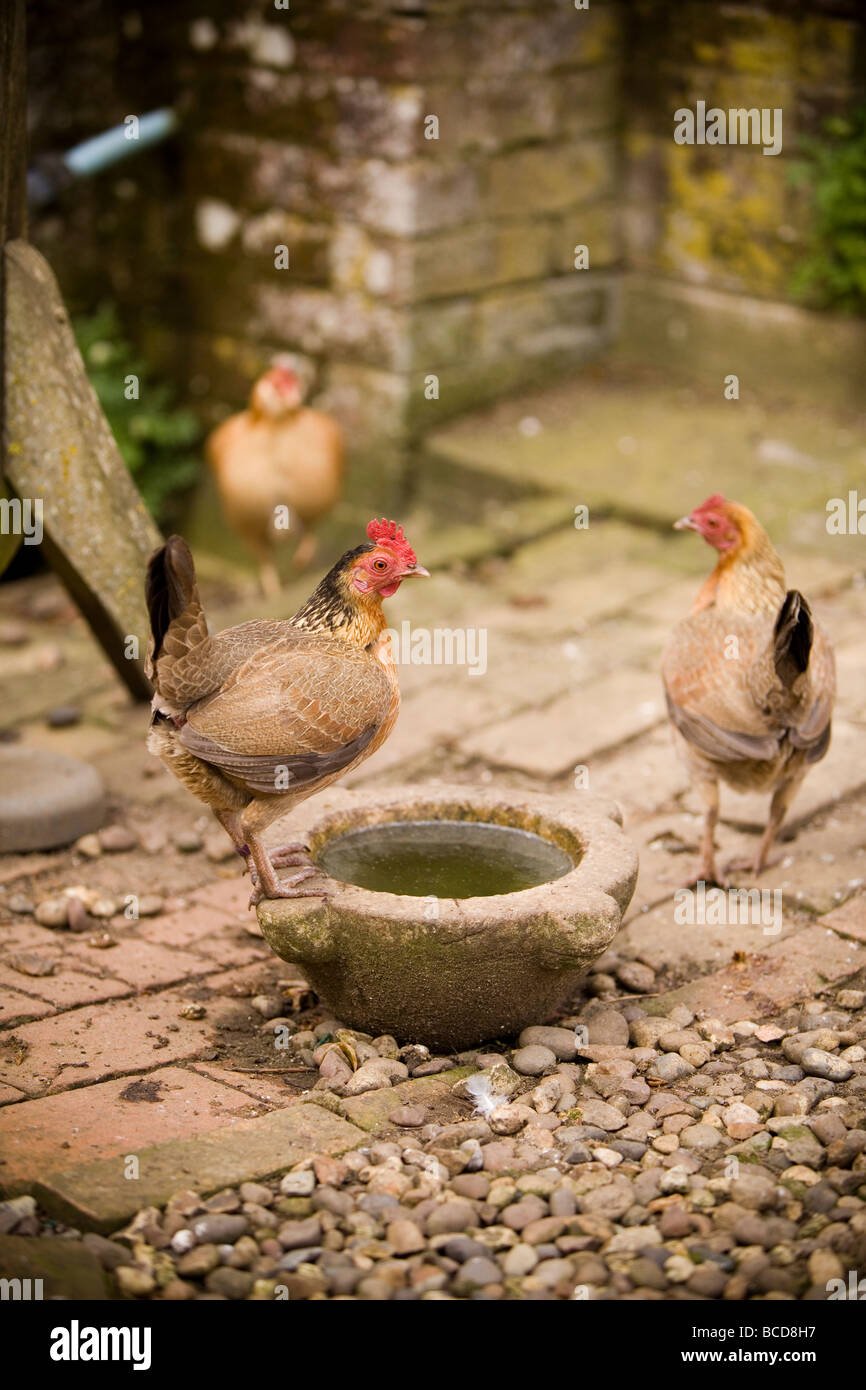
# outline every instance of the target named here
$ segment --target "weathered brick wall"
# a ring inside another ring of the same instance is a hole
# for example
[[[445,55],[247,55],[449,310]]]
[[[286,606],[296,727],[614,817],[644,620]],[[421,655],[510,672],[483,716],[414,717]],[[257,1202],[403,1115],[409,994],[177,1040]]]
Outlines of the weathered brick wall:
[[[782,300],[788,298],[792,271],[803,254],[811,212],[809,188],[795,188],[790,176],[792,160],[802,156],[801,137],[818,133],[826,116],[850,112],[864,97],[862,58],[864,10],[852,0],[804,5],[781,0],[771,3],[710,4],[691,0],[673,6],[665,0],[636,0],[627,12],[626,216],[624,222],[628,260],[632,267],[687,283]],[[709,108],[782,109],[782,149],[778,155],[766,155],[755,145],[677,144],[674,140],[674,113],[680,107],[694,110],[699,100]]]
[[[646,301],[633,347],[656,358],[661,319],[650,301],[661,293],[731,291],[783,303],[807,227],[808,203],[786,178],[799,133],[856,101],[863,28],[857,0],[778,0],[721,5],[711,0],[592,0],[584,11],[563,0],[293,0],[287,10],[268,0],[156,0],[141,8],[116,0],[34,0],[30,7],[33,150],[55,150],[158,104],[175,104],[184,122],[180,137],[66,193],[59,208],[34,220],[33,239],[50,256],[73,308],[116,298],[139,346],[171,375],[210,423],[242,403],[252,378],[275,351],[294,351],[307,368],[318,400],[344,420],[356,459],[368,459],[384,502],[386,481],[405,480],[416,443],[449,416],[597,356],[615,336],[623,266],[640,276]],[[675,145],[672,113],[701,99],[709,105],[784,108],[784,152],[769,158],[754,147]],[[589,269],[573,266],[578,244],[589,247]],[[288,248],[289,268],[274,265],[278,246]],[[362,492],[370,473],[355,473]]]
[[[152,4],[137,18],[117,7],[88,0],[87,39],[53,29],[56,0],[37,0],[30,38],[35,55],[35,145],[58,147],[158,101],[174,100],[184,115],[182,138],[68,194],[57,214],[36,219],[33,235],[58,266],[73,303],[106,289],[120,300],[152,354],[182,375],[182,385],[214,419],[244,398],[250,378],[273,350],[293,350],[305,360],[323,403],[346,421],[356,453],[374,452],[383,469],[400,472],[405,447],[447,416],[597,354],[612,334],[617,246],[615,218],[621,7],[599,0],[582,12],[569,0],[416,4],[293,1],[290,11],[262,3]],[[79,56],[93,82],[82,104],[72,92]],[[574,247],[589,247],[589,269],[574,270]],[[289,269],[275,268],[275,247],[288,247]],[[61,86],[47,94],[58,68],[66,56]]]

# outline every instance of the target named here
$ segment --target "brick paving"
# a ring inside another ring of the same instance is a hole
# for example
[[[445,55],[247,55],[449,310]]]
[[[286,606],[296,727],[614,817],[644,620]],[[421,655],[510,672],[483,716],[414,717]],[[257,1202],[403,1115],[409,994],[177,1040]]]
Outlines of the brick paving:
[[[487,630],[487,671],[472,677],[465,667],[404,667],[402,716],[390,742],[350,778],[270,830],[272,843],[295,837],[312,817],[383,784],[444,779],[562,792],[583,767],[592,791],[616,798],[641,852],[641,879],[613,951],[656,972],[658,991],[731,1020],[759,1017],[856,974],[866,965],[866,654],[862,642],[866,592],[852,547],[782,545],[789,574],[804,586],[837,647],[841,689],[831,751],[807,780],[790,820],[795,834],[758,885],[783,892],[784,912],[778,937],[750,925],[684,926],[675,921],[673,895],[692,861],[700,828],[696,802],[670,745],[658,672],[659,652],[671,623],[684,613],[711,558],[695,541],[663,532],[654,514],[650,526],[615,518],[579,533],[566,524],[521,540],[506,559],[490,547],[476,564],[445,564],[424,589],[402,590],[392,604],[392,625],[474,627]],[[133,706],[61,597],[52,616],[33,623],[32,646],[60,653],[47,698],[33,699],[34,669],[18,657],[2,680],[5,709],[24,743],[89,758],[109,787],[111,822],[129,827],[140,841],[134,850],[89,857],[78,849],[0,859],[0,1186],[26,1191],[49,1175],[64,1203],[93,1183],[84,1168],[144,1149],[180,1143],[188,1167],[203,1136],[252,1125],[280,1139],[271,1116],[297,1106],[316,1074],[281,1075],[252,999],[285,990],[288,1013],[299,977],[265,947],[247,902],[249,888],[208,816],[145,751],[146,709]],[[116,898],[157,893],[165,904],[156,916],[95,918],[82,933],[42,926],[19,907],[22,896],[35,904],[76,885]],[[723,858],[753,844],[765,801],[724,793],[719,839]],[[217,626],[269,610],[245,586],[213,620]],[[244,1173],[241,1145],[219,1182],[266,1172],[272,1151],[264,1137]],[[0,590],[0,616],[13,616],[22,593],[54,593],[54,580],[43,578]],[[49,728],[43,714],[59,700],[79,702],[83,719],[71,728]],[[302,580],[270,611],[287,613],[308,584]],[[410,533],[424,559],[424,512]]]

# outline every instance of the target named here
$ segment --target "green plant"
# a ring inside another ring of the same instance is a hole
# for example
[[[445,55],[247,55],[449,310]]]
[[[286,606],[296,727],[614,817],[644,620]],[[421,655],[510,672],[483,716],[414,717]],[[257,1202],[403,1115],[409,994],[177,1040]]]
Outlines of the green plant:
[[[123,457],[149,510],[158,522],[163,520],[173,501],[195,481],[200,469],[199,457],[194,450],[202,431],[194,413],[176,405],[173,386],[155,380],[147,364],[138,359],[122,332],[114,305],[104,304],[92,315],[76,319],[72,325],[88,374]]]
[[[792,278],[791,293],[817,307],[832,308],[851,313],[866,313],[866,108],[861,108],[848,117],[833,117],[825,121],[822,136],[803,138],[803,157],[792,164],[790,176],[793,184],[812,193],[813,213],[807,253]]]

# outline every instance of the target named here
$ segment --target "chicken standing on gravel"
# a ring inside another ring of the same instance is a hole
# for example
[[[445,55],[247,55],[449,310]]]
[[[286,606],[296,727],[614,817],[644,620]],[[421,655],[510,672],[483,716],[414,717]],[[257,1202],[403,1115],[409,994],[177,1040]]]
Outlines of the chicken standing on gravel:
[[[718,816],[720,779],[739,791],[772,790],[769,818],[752,865],[730,864],[728,872],[749,866],[757,876],[764,868],[772,844],[807,770],[828,751],[835,688],[833,648],[813,620],[807,600],[796,590],[786,590],[784,567],[766,532],[747,508],[715,494],[674,526],[696,531],[720,553],[716,567],[701,589],[689,616],[677,626],[663,654],[662,671],[675,742],[691,773],[706,812],[698,880],[717,882],[714,840]]]
[[[175,535],[151,556],[145,584],[152,631],[146,669],[156,688],[148,746],[196,796],[211,808],[243,857],[252,860],[253,902],[265,897],[315,896],[315,889],[299,886],[315,873],[304,845],[288,845],[270,855],[259,838],[268,825],[369,757],[387,739],[399,710],[399,687],[381,602],[395,593],[404,577],[428,574],[394,522],[372,520],[367,527],[369,541],[344,554],[291,621],[250,621],[209,636],[198,594],[192,557],[186,542]],[[281,883],[273,870],[289,864],[304,865],[298,873]]]

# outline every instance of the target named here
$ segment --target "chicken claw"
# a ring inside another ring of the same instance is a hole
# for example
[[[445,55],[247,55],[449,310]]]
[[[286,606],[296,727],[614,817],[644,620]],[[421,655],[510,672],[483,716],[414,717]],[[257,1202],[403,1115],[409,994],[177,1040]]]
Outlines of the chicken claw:
[[[309,866],[287,879],[281,881],[273,877],[272,883],[263,886],[256,875],[250,897],[250,907],[254,906],[265,899],[317,897],[325,897],[330,896],[327,890],[322,889],[302,888],[298,886],[318,872],[315,867]]]
[[[310,847],[301,842],[295,842],[276,847],[268,851],[268,857],[275,868],[299,864],[304,865],[310,863]]]

